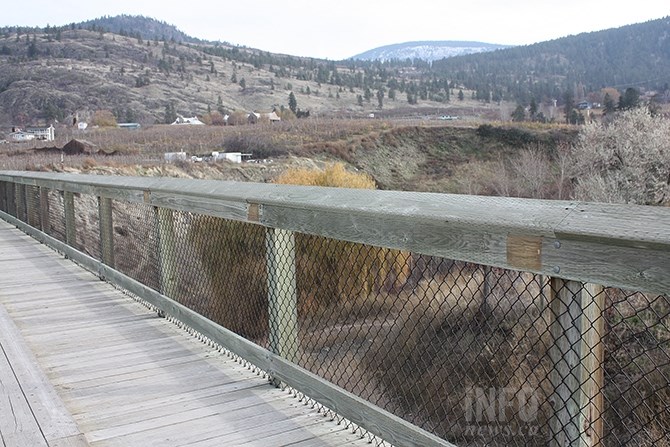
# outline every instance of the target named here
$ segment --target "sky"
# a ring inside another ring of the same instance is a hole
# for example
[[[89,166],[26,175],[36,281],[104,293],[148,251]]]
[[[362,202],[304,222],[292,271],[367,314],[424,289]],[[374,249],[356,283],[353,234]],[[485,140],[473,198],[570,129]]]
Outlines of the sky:
[[[435,40],[458,40],[510,45],[525,45],[581,33],[602,30],[670,16],[670,3],[666,0],[638,0],[624,7],[610,0],[462,0],[458,2],[446,0],[381,1],[377,0],[253,0],[249,1],[203,0],[193,1],[151,0],[79,0],[25,0],[10,8],[1,8],[0,26],[58,26],[105,16],[124,14],[148,16],[172,24],[189,35],[202,39],[232,43],[271,52],[335,60],[341,60],[380,46],[412,41]]]

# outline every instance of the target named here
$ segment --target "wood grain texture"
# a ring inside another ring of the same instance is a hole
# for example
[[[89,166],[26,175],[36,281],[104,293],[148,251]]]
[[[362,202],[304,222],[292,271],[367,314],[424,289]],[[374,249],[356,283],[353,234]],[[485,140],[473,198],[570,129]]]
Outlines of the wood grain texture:
[[[452,446],[448,442],[441,439],[330,383],[294,364],[222,327],[173,300],[166,297],[123,274],[51,237],[40,232],[0,212],[0,216],[30,234],[38,240],[53,247],[81,265],[112,283],[142,298],[164,312],[220,344],[246,360],[264,370],[273,377],[297,389],[355,423],[395,445],[404,446]],[[100,393],[109,392],[101,388]]]
[[[549,422],[552,438],[548,444],[552,446],[571,446],[580,447],[600,445],[603,438],[604,419],[604,315],[605,298],[603,287],[555,278],[550,281],[551,287],[551,296],[549,304],[551,322],[549,327],[552,338],[549,350],[552,367],[549,376],[553,390],[551,401],[554,410]]]
[[[507,263],[517,269],[529,271],[542,271],[542,240],[540,237],[522,236],[510,234],[507,239]]]
[[[588,283],[596,283],[656,293],[666,293],[669,289],[670,265],[667,261],[670,250],[670,208],[623,205],[390,191],[378,191],[163,178],[120,177],[10,171],[0,171],[0,180],[66,190],[70,192],[101,195],[106,197],[262,224],[268,227],[306,233],[511,269],[521,269]],[[509,236],[542,239],[540,264],[535,259],[520,266],[514,264],[519,258],[514,255],[508,263],[507,240]],[[560,251],[546,250],[560,243]],[[259,214],[248,205],[258,206]]]
[[[52,251],[4,222],[0,223],[0,310],[6,309],[6,318],[0,313],[0,426],[5,446],[50,446],[59,447],[112,446],[243,445],[248,444],[274,445],[307,443],[318,446],[351,445],[368,445],[365,440],[355,439],[341,427],[269,384],[267,379],[254,373],[161,318],[120,291]],[[110,267],[82,254],[76,255],[70,247],[2,213],[15,224],[42,236],[42,240],[67,249],[72,258],[91,265],[97,271],[112,278],[118,274]],[[43,394],[44,387],[50,387],[62,401],[68,419],[74,426],[57,419],[40,416],[53,414],[54,405],[31,401]],[[33,358],[16,361],[16,355],[4,356],[8,341],[23,339]],[[18,373],[22,364],[44,371],[44,379]],[[5,404],[11,400],[11,411],[5,411]],[[13,326],[15,335],[6,335]],[[171,301],[155,293],[164,302]]]
[[[100,196],[98,199],[99,223],[100,240],[102,261],[107,265],[114,267],[114,240],[112,199]]]

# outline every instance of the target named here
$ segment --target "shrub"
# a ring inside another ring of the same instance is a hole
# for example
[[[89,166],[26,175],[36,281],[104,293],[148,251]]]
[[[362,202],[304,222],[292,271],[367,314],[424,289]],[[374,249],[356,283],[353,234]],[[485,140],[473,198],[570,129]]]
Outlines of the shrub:
[[[334,240],[318,236],[296,234],[296,262],[300,309],[305,313],[316,312],[332,306],[340,306],[346,311],[341,314],[363,314],[375,306],[377,292],[384,288],[392,289],[401,287],[408,278],[409,254],[395,250],[348,242]],[[276,183],[314,186],[343,187],[361,189],[375,189],[375,181],[368,175],[361,172],[348,172],[342,163],[328,165],[324,170],[298,169],[288,170],[277,179]]]
[[[206,275],[211,299],[203,306],[202,313],[239,334],[255,339],[261,338],[267,329],[267,281],[265,261],[265,227],[199,215],[190,226],[189,239]],[[409,276],[409,255],[403,252],[298,233],[296,237],[296,269],[299,313],[303,318],[332,306],[341,306],[345,311],[342,316],[361,314],[375,302],[379,291],[402,287]],[[367,174],[347,172],[343,165],[332,165],[321,171],[299,169],[287,172],[279,181],[324,186],[343,186],[374,189],[374,182]]]
[[[643,107],[618,114],[609,125],[591,124],[584,126],[574,147],[572,155],[573,175],[576,183],[575,194],[578,199],[607,202],[649,204],[670,204],[670,123],[667,118],[652,115]]]
[[[104,127],[116,127],[117,123],[116,119],[114,115],[111,111],[107,110],[98,110],[94,113],[92,121],[93,125]]]
[[[297,185],[318,186],[343,187],[361,189],[376,189],[375,181],[366,173],[358,172],[348,172],[342,163],[337,163],[328,166],[323,171],[303,168],[299,168],[287,170],[277,178],[276,183]]]

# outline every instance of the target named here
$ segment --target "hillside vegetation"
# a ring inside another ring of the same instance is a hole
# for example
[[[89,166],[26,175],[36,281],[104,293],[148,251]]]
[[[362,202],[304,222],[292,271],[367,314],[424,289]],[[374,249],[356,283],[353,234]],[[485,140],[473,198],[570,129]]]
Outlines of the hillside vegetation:
[[[143,124],[163,123],[175,113],[190,116],[216,111],[222,114],[234,111],[267,111],[289,106],[288,95],[294,92],[298,109],[322,116],[365,117],[371,112],[385,116],[452,113],[508,120],[516,103],[527,107],[533,100],[545,118],[562,121],[560,114],[550,114],[548,108],[564,105],[567,95],[574,101],[604,101],[604,88],[622,92],[633,86],[661,102],[668,102],[670,58],[668,41],[670,18],[604,31],[573,36],[533,45],[465,56],[452,57],[431,63],[417,59],[395,59],[382,62],[354,60],[332,61],[281,55],[219,42],[206,42],[186,35],[171,25],[146,17],[120,16],[107,17],[62,27],[32,28],[18,26],[0,28],[0,125],[8,126],[67,121],[74,116],[85,118],[97,110],[110,110],[118,121],[137,121]],[[495,107],[495,114],[483,113],[491,107]]]

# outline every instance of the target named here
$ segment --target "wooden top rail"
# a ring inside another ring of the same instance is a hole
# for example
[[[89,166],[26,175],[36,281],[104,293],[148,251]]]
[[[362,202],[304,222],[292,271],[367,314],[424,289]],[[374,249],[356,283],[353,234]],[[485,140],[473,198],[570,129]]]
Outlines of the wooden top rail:
[[[670,292],[670,208],[643,206],[409,192],[362,190],[167,178],[106,176],[12,171],[0,171],[0,180],[22,184],[93,195],[260,224],[266,226],[466,261],[639,291],[666,293]]]

